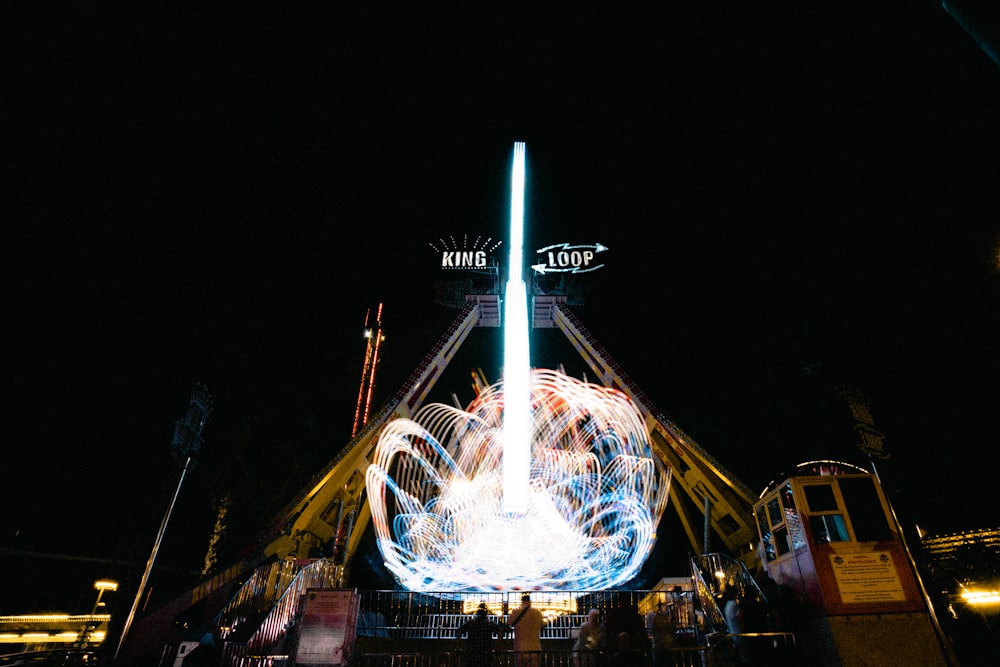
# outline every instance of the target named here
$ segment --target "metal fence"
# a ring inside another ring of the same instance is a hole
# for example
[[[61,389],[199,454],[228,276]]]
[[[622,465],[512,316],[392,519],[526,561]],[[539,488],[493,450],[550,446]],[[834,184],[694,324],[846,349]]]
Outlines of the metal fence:
[[[520,606],[521,592],[421,593],[398,591],[361,591],[357,636],[408,639],[455,639],[457,627],[474,617],[474,609],[481,603],[486,604],[494,620],[506,623],[511,613]],[[598,609],[606,624],[624,623],[627,616],[643,615],[656,608],[658,602],[671,594],[677,608],[677,628],[695,636],[697,619],[694,610],[695,601],[690,593],[672,594],[665,591],[554,591],[531,593],[533,606],[542,610],[545,619],[541,639],[573,639],[590,609]]]
[[[0,655],[0,666],[5,667],[23,666],[42,667],[98,667],[103,664],[110,664],[110,660],[105,660],[101,654],[95,649],[57,649],[25,652]]]
[[[628,667],[735,667],[737,663],[731,662],[725,653],[714,658],[708,646],[673,649],[663,655],[663,661],[654,663],[652,655],[648,652],[632,652],[626,655],[598,652],[582,658],[569,650],[547,650],[532,652],[495,651],[485,656],[466,654],[462,651],[425,653],[373,653],[355,654],[351,667],[615,667],[619,665]]]
[[[762,657],[773,667],[797,664],[794,636],[787,633],[753,633],[732,636],[709,619],[720,614],[716,606],[706,584],[699,587],[703,603],[695,591],[660,590],[594,591],[531,591],[532,605],[543,611],[543,651],[517,654],[512,651],[509,637],[496,637],[495,649],[484,664],[483,656],[466,654],[458,628],[473,617],[479,604],[487,605],[493,620],[505,624],[520,606],[522,591],[460,592],[359,591],[351,667],[616,667],[727,667],[747,664],[747,659]],[[237,596],[217,620],[227,631],[221,663],[227,667],[288,667],[290,647],[287,643],[295,615],[294,606],[306,586],[324,585],[328,571],[307,567],[295,572],[277,569],[260,578],[251,595]],[[669,601],[676,631],[674,647],[653,658],[646,633],[646,613],[656,609],[660,601]],[[604,650],[578,657],[571,648],[590,609],[598,610],[609,641]],[[624,643],[636,650],[614,653],[613,638],[624,632],[639,640]],[[271,603],[270,613],[252,620],[261,599]]]

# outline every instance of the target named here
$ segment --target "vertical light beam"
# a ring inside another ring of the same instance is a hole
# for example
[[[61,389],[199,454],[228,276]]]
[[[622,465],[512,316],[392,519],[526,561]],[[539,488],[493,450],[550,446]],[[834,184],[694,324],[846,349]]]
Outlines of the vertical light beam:
[[[517,513],[526,510],[531,456],[531,400],[529,382],[529,355],[526,287],[522,276],[525,172],[525,144],[517,141],[514,146],[511,185],[510,248],[508,266],[508,280],[505,287],[504,318],[504,400],[503,427],[503,509],[507,512]]]
[[[434,403],[421,407],[411,419],[392,419],[381,431],[365,479],[371,518],[385,565],[405,590],[429,592],[519,590],[605,590],[624,585],[638,573],[656,540],[656,529],[670,495],[670,469],[655,461],[642,414],[624,392],[576,380],[556,371],[530,368],[528,302],[523,276],[525,145],[517,142],[513,150],[509,267],[503,298],[504,352],[502,381],[483,388],[467,409]]]

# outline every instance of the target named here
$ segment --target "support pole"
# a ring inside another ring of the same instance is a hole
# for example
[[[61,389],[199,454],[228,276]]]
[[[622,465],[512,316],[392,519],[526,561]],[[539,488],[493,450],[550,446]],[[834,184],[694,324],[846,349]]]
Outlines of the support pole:
[[[197,383],[193,388],[188,408],[184,417],[177,421],[171,448],[174,458],[178,463],[184,459],[182,471],[177,485],[161,524],[132,606],[123,626],[113,660],[117,663],[149,580],[156,557],[187,473],[194,467],[194,456],[200,449],[202,442],[202,432],[212,410],[212,400],[206,388]]]
[[[136,612],[149,579],[157,554],[185,478],[192,461],[192,457],[188,456],[173,496],[161,523],[154,545],[146,565],[144,573],[136,594],[134,601],[121,633],[114,657],[116,663],[125,642]]]
[[[952,646],[941,625],[932,601],[907,540],[903,526],[899,520],[894,507],[888,493],[883,485],[873,457],[870,452],[867,452],[869,464],[878,486],[882,489],[895,529],[898,534],[908,560],[908,564],[920,590],[921,594],[936,636],[945,658],[950,667],[958,667],[959,663]]]
[[[352,538],[355,519],[358,512],[360,512],[360,502],[359,505],[359,509],[351,510],[348,514],[347,521],[348,523],[344,543],[345,556],[348,553],[348,548]],[[347,561],[345,557],[343,567],[338,577],[337,586],[344,586],[344,579],[346,572]]]
[[[711,514],[711,500],[707,493],[704,499],[704,516],[703,539],[703,554],[709,553],[710,549]]]

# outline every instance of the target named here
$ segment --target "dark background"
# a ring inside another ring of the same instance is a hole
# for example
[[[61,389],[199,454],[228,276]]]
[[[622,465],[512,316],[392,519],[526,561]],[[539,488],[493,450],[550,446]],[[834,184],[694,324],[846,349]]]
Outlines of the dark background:
[[[4,213],[5,409],[0,613],[89,610],[99,575],[136,583],[181,472],[168,447],[195,381],[207,385],[216,403],[197,470],[188,476],[157,562],[164,573],[156,593],[202,569],[218,496],[236,498],[224,554],[233,556],[348,440],[363,352],[365,310],[383,302],[387,339],[379,386],[382,398],[397,390],[456,314],[434,302],[434,282],[448,279],[431,244],[506,238],[509,160],[514,140],[528,143],[527,251],[557,242],[606,245],[606,267],[578,280],[587,297],[577,314],[638,385],[689,435],[755,491],[799,461],[831,457],[863,465],[850,415],[835,388],[846,383],[865,394],[892,457],[878,466],[904,525],[937,534],[996,526],[1000,356],[1000,69],[948,13],[930,1],[897,8],[842,3],[726,2],[703,7],[587,5],[553,9],[385,7],[259,10],[43,4],[8,10]],[[498,380],[500,351],[484,333],[441,382],[442,400],[472,398],[467,373],[474,366]],[[583,369],[571,350],[547,334],[538,340],[535,364]]]

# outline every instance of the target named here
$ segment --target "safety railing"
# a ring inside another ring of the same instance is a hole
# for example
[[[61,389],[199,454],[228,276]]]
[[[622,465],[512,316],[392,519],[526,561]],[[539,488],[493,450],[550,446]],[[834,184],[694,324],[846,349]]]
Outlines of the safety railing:
[[[632,667],[704,667],[708,664],[718,667],[737,667],[736,657],[725,653],[719,653],[718,657],[712,657],[713,653],[710,647],[675,648],[664,652],[660,661],[654,661],[654,656],[647,651],[618,654],[603,651],[581,656],[569,650],[548,650],[529,652],[495,651],[485,655],[479,654],[474,655],[458,650],[452,652],[442,651],[414,652],[355,652],[350,663],[351,667],[604,667],[611,664]],[[248,657],[229,663],[235,667],[291,667],[291,660],[286,656]]]
[[[284,642],[298,610],[300,599],[307,589],[331,586],[334,579],[335,567],[330,561],[320,559],[304,567],[279,568],[266,576],[262,576],[263,582],[250,586],[246,586],[216,619],[215,633],[226,640],[224,646],[224,659],[227,664],[235,664],[253,653],[269,653]],[[256,575],[267,575],[268,569],[260,569]],[[259,664],[266,667],[263,663],[245,663],[245,667]],[[253,610],[261,610],[252,616]],[[241,627],[247,630],[239,633]]]
[[[714,657],[710,646],[671,648],[655,660],[650,651],[636,651],[625,653],[617,653],[602,651],[581,655],[569,650],[547,650],[527,652],[500,650],[485,654],[470,654],[460,650],[445,652],[411,653],[370,653],[356,654],[351,662],[351,667],[606,667],[610,665],[625,665],[629,667],[703,667],[710,665],[717,667],[738,667],[727,652]]]
[[[351,663],[352,667],[461,667],[460,656],[447,652],[428,652],[426,653],[373,653],[355,654]]]
[[[726,632],[723,619],[708,619],[720,614],[700,571],[693,572],[699,593],[673,591],[622,591],[532,592],[532,604],[543,610],[544,622],[541,633],[544,650],[519,656],[510,650],[510,635],[496,638],[496,649],[490,656],[489,667],[601,667],[608,664],[673,667],[740,665],[746,656],[767,655],[774,666],[795,664],[795,636],[780,632],[749,632],[733,635]],[[351,662],[358,667],[463,667],[480,664],[479,657],[468,654],[457,629],[472,617],[481,602],[489,607],[493,620],[506,624],[520,604],[521,592],[436,593],[397,591],[358,591],[357,641]],[[229,667],[287,667],[289,649],[282,642],[295,614],[294,603],[308,587],[329,585],[327,568],[316,563],[297,572],[289,582],[290,571],[275,571],[252,587],[257,595],[236,598],[225,618],[242,617],[251,600],[273,599],[279,589],[285,589],[261,623],[240,623],[245,629],[258,628],[252,635],[226,637],[223,663]],[[635,649],[624,653],[612,651],[609,643],[606,650],[580,656],[570,649],[589,609],[598,609],[608,639],[628,631],[639,640],[624,644]],[[669,598],[676,626],[674,645],[657,656],[655,662],[646,637],[645,613]]]
[[[22,666],[45,667],[99,667],[104,664],[110,665],[110,661],[97,649],[63,648],[15,653],[0,655],[0,666],[7,667]]]
[[[691,556],[692,569],[701,574],[714,597],[719,598],[729,592],[740,598],[748,597],[766,602],[766,599],[757,582],[744,563],[727,555],[718,553],[710,553]]]
[[[478,603],[485,603],[490,610],[493,620],[506,623],[511,613],[520,606],[521,592],[419,593],[400,591],[361,591],[357,629],[358,636],[409,639],[455,639],[458,626],[471,619]],[[543,612],[542,639],[572,639],[591,609],[597,609],[608,625],[625,625],[637,615],[641,617],[656,606],[657,600],[668,594],[662,591],[561,591],[532,593],[532,604]],[[678,606],[686,612],[680,616],[685,623],[694,624],[696,620],[690,594],[680,597]]]

